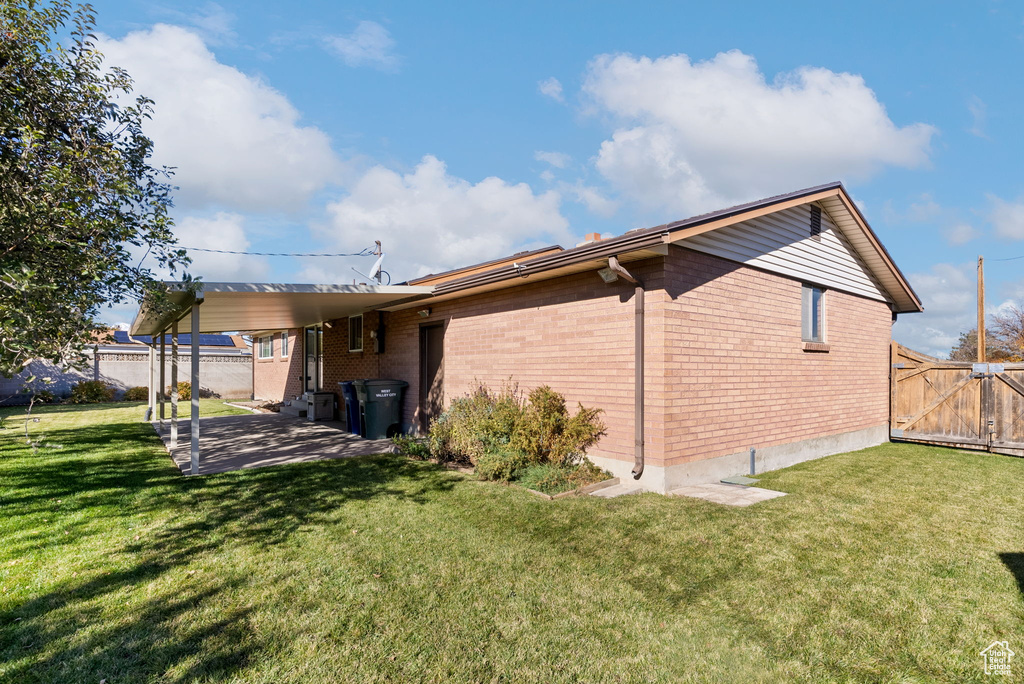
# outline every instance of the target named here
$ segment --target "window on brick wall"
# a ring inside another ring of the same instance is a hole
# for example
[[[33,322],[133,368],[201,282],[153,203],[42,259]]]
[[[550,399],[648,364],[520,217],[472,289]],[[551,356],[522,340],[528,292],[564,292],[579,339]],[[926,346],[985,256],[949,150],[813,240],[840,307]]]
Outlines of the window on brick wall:
[[[363,351],[363,315],[349,316],[349,328],[348,332],[349,348],[349,352],[359,352]]]
[[[823,329],[824,325],[824,290],[820,287],[804,284],[802,288],[802,339],[806,342],[824,343]]]
[[[289,333],[286,331],[281,333],[281,348],[280,352],[282,358],[287,358],[289,354]]]
[[[268,359],[273,357],[273,337],[271,336],[258,337],[258,358],[263,359]]]

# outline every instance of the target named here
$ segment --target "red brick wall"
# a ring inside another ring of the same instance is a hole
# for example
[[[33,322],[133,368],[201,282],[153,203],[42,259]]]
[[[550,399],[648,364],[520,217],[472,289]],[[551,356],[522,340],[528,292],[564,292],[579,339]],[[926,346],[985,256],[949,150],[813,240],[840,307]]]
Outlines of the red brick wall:
[[[804,352],[801,337],[801,282],[674,246],[668,256],[626,265],[646,283],[645,433],[647,465],[664,466],[881,425],[887,420],[890,311],[886,304],[830,290],[825,294],[827,353]],[[577,402],[603,409],[608,431],[592,454],[629,461],[633,459],[634,287],[623,280],[607,285],[592,271],[544,281],[526,279],[516,287],[444,302],[424,301],[421,306],[394,313],[368,313],[364,318],[364,352],[348,352],[348,320],[343,318],[324,330],[324,389],[338,393],[337,381],[359,378],[395,378],[409,381],[403,420],[409,425],[418,425],[420,327],[441,321],[446,325],[444,379],[446,401],[470,391],[477,381],[496,387],[511,379],[524,393],[544,383],[563,393],[574,410]],[[386,323],[386,354],[375,354],[369,331],[376,329],[380,315]],[[257,358],[257,389],[273,382]],[[301,363],[299,331],[295,331],[293,359]],[[428,308],[431,315],[422,318],[416,311]]]
[[[805,352],[801,337],[801,282],[713,257],[672,246],[666,269],[663,309],[665,341],[662,364],[670,378],[658,400],[665,404],[666,465],[731,454],[753,447],[764,447],[878,426],[888,421],[888,345],[891,334],[891,313],[887,304],[833,290],[825,291],[825,339],[831,350],[827,353]]]
[[[273,333],[273,357],[269,359],[260,359],[258,338],[254,340],[253,357],[253,394],[255,398],[270,401],[281,401],[302,394],[300,377],[302,373],[302,344],[301,329],[289,330],[288,350],[289,354],[287,358],[281,358],[281,332]]]
[[[387,351],[382,361],[381,374],[410,382],[405,409],[405,421],[418,425],[419,367],[419,327],[445,321],[444,386],[446,401],[470,391],[478,380],[494,388],[511,379],[525,393],[545,383],[564,394],[573,412],[578,402],[603,409],[608,432],[593,453],[631,460],[633,451],[634,287],[622,280],[606,285],[594,271],[543,281],[524,280],[521,286],[442,303],[424,302],[422,308],[431,307],[431,316],[421,318],[415,309],[385,314],[387,325]],[[627,266],[654,288],[660,281],[660,258]]]

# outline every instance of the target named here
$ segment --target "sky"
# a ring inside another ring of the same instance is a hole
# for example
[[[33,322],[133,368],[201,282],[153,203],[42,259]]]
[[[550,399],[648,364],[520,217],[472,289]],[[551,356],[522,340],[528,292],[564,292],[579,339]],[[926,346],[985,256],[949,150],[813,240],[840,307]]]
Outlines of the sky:
[[[174,167],[176,236],[185,247],[271,253],[357,253],[380,239],[392,283],[554,243],[571,248],[590,232],[612,235],[834,180],[841,180],[924,303],[925,313],[901,315],[893,330],[898,342],[941,357],[976,320],[976,259],[984,255],[989,315],[1024,297],[1024,236],[1024,139],[1018,131],[1024,96],[1018,67],[1024,62],[1024,4],[1009,1],[812,3],[408,2],[158,2],[96,0],[98,44],[108,64],[125,68],[156,109],[144,131],[154,140],[154,163]],[[370,257],[274,257],[193,252],[192,273],[207,281],[352,283],[373,265]],[[130,322],[136,307],[124,304],[102,312],[108,323]]]

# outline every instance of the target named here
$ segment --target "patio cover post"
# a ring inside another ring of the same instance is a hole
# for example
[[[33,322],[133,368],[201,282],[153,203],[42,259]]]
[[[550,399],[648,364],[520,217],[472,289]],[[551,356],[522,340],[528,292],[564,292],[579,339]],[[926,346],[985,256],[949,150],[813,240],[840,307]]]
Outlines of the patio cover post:
[[[178,328],[178,323],[176,319],[172,324],[171,353],[171,434],[170,444],[171,448],[177,447],[178,429]]]
[[[159,423],[161,435],[164,431],[165,407],[165,384],[166,380],[165,375],[166,358],[165,331],[163,331],[160,336],[159,373],[159,384],[158,388],[159,408]]]
[[[149,370],[149,382],[147,420],[151,421],[154,417],[156,401],[155,390],[155,348],[151,343],[148,350]]]
[[[191,449],[190,458],[192,475],[199,475],[199,438],[200,434],[199,417],[199,356],[200,306],[203,302],[202,293],[197,291],[191,310],[191,415],[190,419],[191,435]]]

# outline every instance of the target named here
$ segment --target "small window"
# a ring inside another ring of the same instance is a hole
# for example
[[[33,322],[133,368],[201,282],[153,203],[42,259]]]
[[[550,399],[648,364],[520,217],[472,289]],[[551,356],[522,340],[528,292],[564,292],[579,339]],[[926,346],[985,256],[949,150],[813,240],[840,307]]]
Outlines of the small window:
[[[824,342],[823,335],[823,299],[824,289],[806,284],[802,286],[802,337],[805,342],[815,342],[820,343]]]
[[[289,354],[289,333],[286,331],[281,333],[281,358],[287,358]]]
[[[265,336],[258,339],[258,358],[263,359],[268,359],[273,357],[273,336]]]
[[[363,351],[363,315],[349,316],[349,352],[359,352]]]

